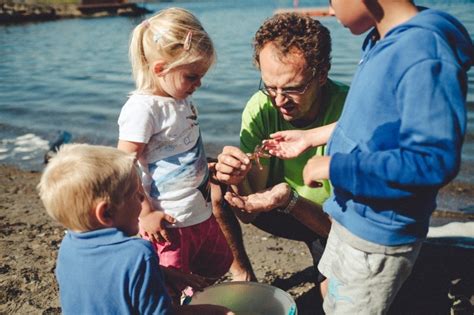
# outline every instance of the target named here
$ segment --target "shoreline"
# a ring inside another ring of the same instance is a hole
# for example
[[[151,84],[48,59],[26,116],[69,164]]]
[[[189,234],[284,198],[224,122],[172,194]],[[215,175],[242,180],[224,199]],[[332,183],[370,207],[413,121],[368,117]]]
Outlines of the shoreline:
[[[39,4],[19,3],[5,2],[0,4],[0,25],[9,25],[33,22],[38,22],[53,21],[62,19],[79,18],[93,18],[109,16],[139,16],[153,12],[135,3],[91,5],[65,4]]]

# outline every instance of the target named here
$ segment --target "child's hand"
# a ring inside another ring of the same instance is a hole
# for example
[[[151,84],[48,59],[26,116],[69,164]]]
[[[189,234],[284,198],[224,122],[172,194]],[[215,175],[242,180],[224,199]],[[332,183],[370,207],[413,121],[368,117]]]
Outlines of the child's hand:
[[[322,186],[317,180],[325,179],[329,179],[329,170],[331,157],[327,156],[314,156],[313,158],[309,159],[305,166],[303,170],[303,177],[305,185],[316,188]]]
[[[305,131],[301,130],[288,130],[274,133],[270,135],[271,139],[264,140],[262,143],[265,150],[271,154],[279,158],[284,159],[288,159],[296,157],[311,147],[311,143],[307,142],[305,135]]]
[[[211,279],[207,278],[194,274],[188,274],[178,270],[172,267],[161,267],[165,276],[167,286],[171,288],[172,290],[180,293],[182,291],[187,287],[191,287],[196,291],[202,291],[206,287],[215,282],[218,279]]]
[[[170,236],[166,229],[166,225],[169,223],[175,223],[175,219],[162,211],[152,211],[144,216],[140,217],[140,225],[145,234],[145,236],[150,238],[151,241],[158,242],[171,242]]]

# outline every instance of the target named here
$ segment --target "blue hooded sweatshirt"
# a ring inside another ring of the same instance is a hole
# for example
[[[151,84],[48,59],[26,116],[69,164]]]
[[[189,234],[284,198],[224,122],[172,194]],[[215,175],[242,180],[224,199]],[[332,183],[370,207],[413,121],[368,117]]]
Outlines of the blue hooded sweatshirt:
[[[462,144],[466,126],[466,114],[467,72],[474,60],[474,49],[469,34],[459,21],[447,14],[436,10],[420,8],[420,12],[410,20],[391,29],[383,39],[377,40],[377,30],[371,31],[364,42],[362,58],[352,82],[342,115],[328,144],[328,153],[331,157],[330,178],[334,188],[333,194],[324,205],[325,211],[352,233],[361,238],[377,244],[392,246],[412,243],[426,236],[429,225],[429,218],[436,206],[436,197],[439,189],[455,177],[459,170]]]

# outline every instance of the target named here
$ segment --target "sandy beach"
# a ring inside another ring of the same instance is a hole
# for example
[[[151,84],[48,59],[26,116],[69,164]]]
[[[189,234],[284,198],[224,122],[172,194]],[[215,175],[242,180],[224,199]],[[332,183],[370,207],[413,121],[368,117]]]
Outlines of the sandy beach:
[[[24,171],[0,164],[0,250],[1,254],[0,271],[0,314],[55,314],[60,313],[57,285],[54,276],[55,260],[64,229],[52,221],[46,214],[36,193],[36,187],[40,176],[39,172]],[[402,290],[392,310],[392,314],[448,314],[453,301],[448,298],[448,290],[456,289],[473,301],[474,277],[473,273],[474,257],[473,250],[434,244],[426,244],[413,275]],[[259,281],[277,286],[289,292],[296,300],[299,314],[321,314],[316,291],[312,282],[314,275],[310,256],[304,244],[274,237],[249,225],[243,225],[245,243]],[[474,196],[474,186],[454,184],[443,189],[444,193]]]

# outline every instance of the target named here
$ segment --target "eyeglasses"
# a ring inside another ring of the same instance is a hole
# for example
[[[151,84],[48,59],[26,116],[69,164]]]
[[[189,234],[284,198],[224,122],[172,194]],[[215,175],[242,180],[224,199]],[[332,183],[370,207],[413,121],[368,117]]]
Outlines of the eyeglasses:
[[[291,96],[300,95],[304,94],[307,90],[311,83],[315,77],[315,71],[313,71],[311,78],[303,85],[300,87],[288,88],[280,89],[280,91],[278,91],[278,89],[270,87],[265,86],[261,78],[260,81],[259,86],[259,90],[263,92],[266,95],[272,98],[277,98],[275,97],[279,94],[287,98],[291,98]]]

